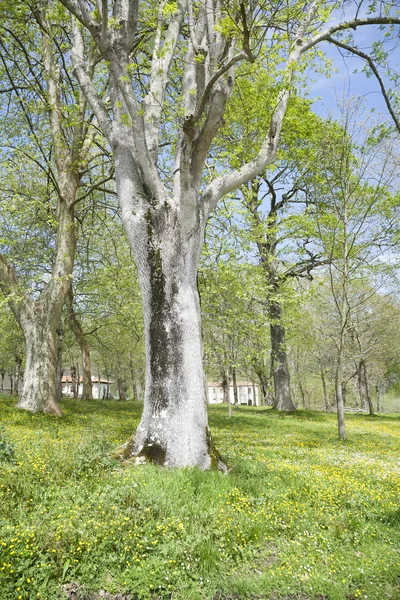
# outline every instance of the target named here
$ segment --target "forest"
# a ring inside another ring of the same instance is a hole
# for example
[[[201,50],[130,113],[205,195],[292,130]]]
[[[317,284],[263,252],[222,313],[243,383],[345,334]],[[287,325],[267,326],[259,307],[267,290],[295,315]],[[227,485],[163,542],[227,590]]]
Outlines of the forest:
[[[400,598],[398,476],[400,401],[400,108],[398,55],[400,12],[397,0],[161,0],[0,0],[0,504],[0,600],[34,598],[50,599],[174,600],[342,600],[359,598]]]

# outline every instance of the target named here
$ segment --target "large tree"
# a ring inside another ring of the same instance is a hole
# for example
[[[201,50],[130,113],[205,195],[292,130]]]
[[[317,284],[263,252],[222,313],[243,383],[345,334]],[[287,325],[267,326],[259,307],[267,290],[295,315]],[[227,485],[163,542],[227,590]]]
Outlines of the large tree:
[[[95,185],[97,161],[93,154],[88,168],[88,160],[96,129],[91,127],[92,118],[87,110],[87,102],[69,73],[70,66],[64,54],[68,36],[57,13],[49,9],[48,2],[36,3],[17,3],[13,8],[1,6],[2,13],[0,50],[2,91],[8,95],[9,120],[2,123],[2,145],[6,150],[2,165],[0,186],[2,207],[1,220],[2,242],[0,248],[0,288],[24,334],[25,342],[25,366],[23,384],[18,407],[34,412],[48,412],[60,415],[61,411],[56,399],[56,362],[57,330],[63,305],[70,286],[75,250],[75,212],[77,203],[88,195],[78,190],[86,182],[90,190]],[[33,17],[28,29],[20,23]],[[8,227],[7,218],[11,218],[12,228]],[[34,238],[42,241],[40,249]]]
[[[207,421],[199,302],[196,278],[206,221],[219,200],[225,195],[262,172],[275,156],[295,74],[306,51],[336,32],[370,23],[400,23],[391,16],[345,21],[324,29],[331,7],[329,2],[299,0],[263,3],[211,0],[152,3],[124,0],[94,2],[82,0],[60,0],[73,17],[72,58],[77,79],[113,152],[117,188],[125,228],[137,265],[142,292],[144,311],[147,367],[144,411],[136,434],[124,448],[124,455],[174,466],[197,466],[207,469],[213,460]],[[264,140],[253,158],[239,169],[226,173],[216,173],[205,185],[204,174],[207,157],[223,117],[234,83],[235,65],[244,60],[259,61],[260,68],[277,61],[286,65],[276,73],[280,90]],[[93,77],[86,59],[93,54],[93,45],[104,61]],[[109,93],[103,99],[100,92],[105,76]]]

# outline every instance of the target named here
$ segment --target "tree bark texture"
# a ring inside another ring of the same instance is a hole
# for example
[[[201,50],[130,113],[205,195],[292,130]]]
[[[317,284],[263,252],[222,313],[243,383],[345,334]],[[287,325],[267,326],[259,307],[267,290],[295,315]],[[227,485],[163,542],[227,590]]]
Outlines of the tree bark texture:
[[[59,403],[62,398],[62,377],[63,373],[62,366],[63,337],[63,328],[61,322],[57,330],[57,353],[56,376],[56,402]]]
[[[205,470],[211,465],[203,369],[203,349],[201,333],[200,306],[197,288],[197,271],[202,241],[203,227],[193,225],[186,244],[182,242],[187,224],[182,222],[183,215],[171,207],[154,210],[149,209],[136,222],[130,217],[127,233],[134,251],[142,291],[146,347],[146,383],[143,415],[135,435],[124,448],[124,457],[133,456],[169,466],[197,466]]]
[[[236,411],[239,407],[238,394],[237,377],[236,366],[232,366],[232,378],[233,388],[234,400],[234,404]]]
[[[231,417],[232,415],[232,408],[230,400],[230,378],[229,369],[225,367],[225,368],[222,369],[222,381],[223,397],[223,401],[227,404],[228,412],[228,416]]]
[[[61,410],[56,401],[56,350],[57,326],[62,306],[49,311],[45,303],[37,302],[26,315],[21,316],[21,326],[24,334],[26,347],[26,355],[23,385],[17,407],[33,412],[43,412],[61,415]]]
[[[74,212],[69,203],[62,202],[59,206],[56,257],[51,280],[39,299],[33,300],[25,298],[19,307],[12,306],[15,315],[20,325],[24,335],[26,346],[26,361],[22,390],[17,407],[33,412],[48,412],[58,415],[62,414],[56,400],[57,331],[63,306],[70,284],[70,277],[72,273],[75,249],[74,220]],[[75,195],[77,180],[70,186],[71,182],[65,182],[65,186]]]
[[[321,377],[323,389],[324,401],[325,408],[326,412],[329,412],[330,410],[329,396],[327,391],[326,376],[325,371],[322,367],[321,370]]]
[[[382,397],[384,390],[384,385],[383,381],[379,380],[376,385],[376,397],[377,409],[377,413],[381,413],[382,411]]]
[[[343,349],[344,329],[345,328],[341,327],[341,337],[340,344],[338,350],[337,364],[336,368],[335,381],[335,393],[337,413],[338,435],[340,439],[344,440],[346,436],[345,430],[344,409],[343,384],[343,355],[344,351]],[[345,319],[342,317],[343,321]]]
[[[273,407],[282,411],[292,411],[296,409],[291,397],[290,382],[290,375],[288,367],[287,358],[285,336],[285,329],[282,323],[282,309],[280,303],[275,300],[271,300],[269,306],[271,341],[271,361],[273,374],[275,395]]]
[[[360,399],[363,410],[368,411],[372,416],[374,413],[374,409],[371,397],[368,379],[368,373],[366,364],[364,359],[361,359],[358,364],[357,371],[359,390]]]

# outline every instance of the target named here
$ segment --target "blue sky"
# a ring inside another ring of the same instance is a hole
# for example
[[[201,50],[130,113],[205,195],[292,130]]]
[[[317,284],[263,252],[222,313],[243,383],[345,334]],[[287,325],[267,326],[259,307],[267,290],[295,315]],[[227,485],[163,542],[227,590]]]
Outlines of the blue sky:
[[[316,81],[310,86],[310,98],[316,98],[313,109],[322,116],[326,117],[331,114],[338,117],[337,98],[343,96],[363,96],[366,109],[375,110],[375,116],[386,120],[390,118],[388,111],[380,90],[379,83],[373,75],[369,78],[361,71],[365,65],[365,61],[353,55],[344,57],[344,51],[326,42],[321,42],[320,48],[332,62],[332,73],[329,80],[324,76],[315,76]],[[361,26],[353,33],[355,43],[359,49],[369,54],[372,42],[382,40],[384,31],[379,30],[376,26]],[[390,55],[390,67],[399,72],[400,51],[393,40],[388,42],[387,48],[392,51]],[[354,16],[354,7],[344,15],[337,13],[333,15],[330,25],[337,21],[347,20]],[[380,75],[385,78],[384,69],[379,69]],[[399,31],[400,27],[395,27]],[[358,73],[353,72],[358,69]]]

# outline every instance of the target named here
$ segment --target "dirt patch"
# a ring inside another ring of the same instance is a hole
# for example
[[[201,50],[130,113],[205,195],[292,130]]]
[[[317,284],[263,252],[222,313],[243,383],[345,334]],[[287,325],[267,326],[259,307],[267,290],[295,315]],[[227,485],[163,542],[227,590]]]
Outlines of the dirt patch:
[[[131,595],[122,594],[118,594],[114,595],[102,590],[98,592],[88,592],[82,589],[80,585],[76,583],[69,583],[64,586],[64,591],[66,595],[67,600],[134,600]]]

